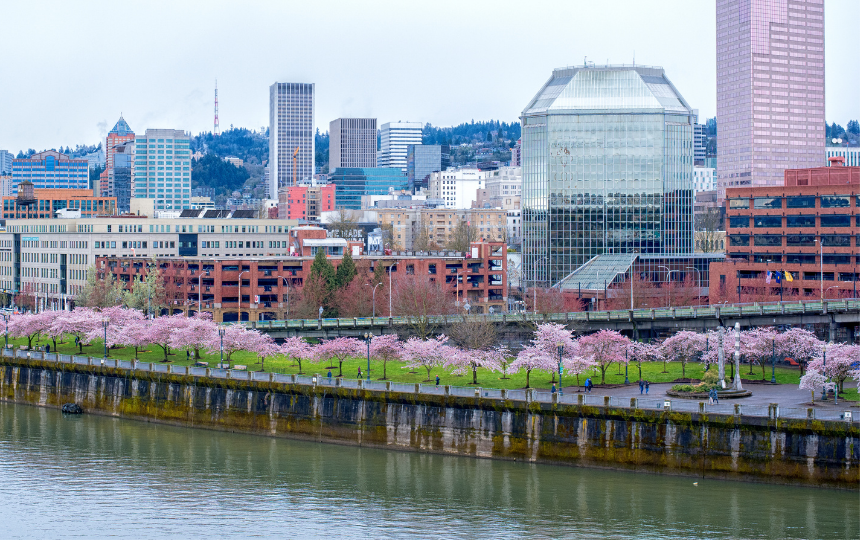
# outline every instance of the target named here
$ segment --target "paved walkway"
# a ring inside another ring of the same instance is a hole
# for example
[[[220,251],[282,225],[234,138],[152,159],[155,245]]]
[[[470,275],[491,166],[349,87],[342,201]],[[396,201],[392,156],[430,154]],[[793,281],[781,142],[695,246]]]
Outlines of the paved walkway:
[[[784,407],[811,407],[811,394],[809,390],[800,390],[796,384],[750,384],[744,383],[743,388],[752,392],[752,396],[746,398],[730,399],[723,399],[719,403],[737,403],[749,405],[767,405],[775,402]],[[595,387],[590,395],[595,397],[608,396],[625,398],[640,397],[638,381],[631,381],[631,385],[614,388],[605,388]],[[860,402],[848,402],[840,399],[838,405],[834,405],[832,395],[826,402],[820,402],[820,390],[816,395],[815,408],[838,410],[843,411],[848,407],[860,407]],[[661,399],[665,398],[677,400],[682,398],[669,397],[665,394],[675,383],[650,383],[648,397],[654,399]],[[564,387],[565,393],[577,393],[578,388],[570,387]],[[694,399],[684,401],[708,401],[706,400]]]

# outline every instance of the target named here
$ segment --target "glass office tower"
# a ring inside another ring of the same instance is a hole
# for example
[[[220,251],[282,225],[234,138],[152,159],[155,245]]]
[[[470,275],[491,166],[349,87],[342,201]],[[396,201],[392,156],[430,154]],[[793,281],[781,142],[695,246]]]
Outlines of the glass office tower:
[[[691,253],[693,249],[693,132],[696,115],[665,75],[661,67],[597,66],[558,68],[522,113],[523,220],[524,280],[543,286],[552,285],[595,256],[606,253]]]

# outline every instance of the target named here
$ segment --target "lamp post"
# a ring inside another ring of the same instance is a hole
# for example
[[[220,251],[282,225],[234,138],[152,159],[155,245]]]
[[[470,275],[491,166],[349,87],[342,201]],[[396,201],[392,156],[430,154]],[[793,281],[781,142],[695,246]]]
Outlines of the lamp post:
[[[629,352],[626,348],[625,351],[625,384],[629,384],[628,370],[629,366],[629,358],[628,356]]]
[[[367,351],[367,381],[369,382],[371,381],[370,372],[370,347],[373,335],[373,334],[367,331],[364,335],[364,339],[366,343]]]
[[[241,310],[242,296],[241,292],[242,282],[242,275],[249,271],[240,271],[238,278],[238,321],[241,322]],[[249,320],[250,318],[250,312],[249,314]],[[250,295],[249,298],[250,301]]]
[[[2,315],[4,319],[5,325],[4,337],[5,341],[5,348],[8,348],[8,326],[9,314],[7,313],[3,313]]]
[[[697,286],[696,284],[697,289],[701,288],[702,284],[701,279],[701,273],[698,269],[693,266],[689,266],[691,267],[687,267],[684,269],[691,269],[695,271],[697,275]],[[699,296],[697,291],[696,301],[698,302]]]
[[[107,332],[109,324],[109,320],[107,319],[103,319],[102,324],[103,322],[104,334],[104,359],[107,359],[108,353],[107,336]]]
[[[396,264],[396,260],[388,269],[389,275],[389,317],[393,317],[392,300],[393,296],[392,277],[393,266]]]
[[[198,278],[198,312],[202,312],[202,287],[201,280],[204,275],[202,272]],[[206,270],[205,275],[209,277],[209,270]]]
[[[823,371],[827,372],[826,371],[826,341],[823,346]],[[823,386],[822,391],[822,401],[826,399],[826,386]]]
[[[562,360],[564,348],[563,344],[559,343],[557,346],[558,358],[558,365],[559,381],[558,394],[562,396],[563,380],[563,372],[564,370]]]
[[[223,341],[225,333],[225,328],[223,327],[219,327],[218,331],[220,339],[220,360],[219,367],[223,367]]]
[[[839,288],[838,284],[837,286],[831,286],[827,288],[824,292],[824,299],[828,298],[827,297],[828,291],[833,288],[839,289]]]
[[[375,318],[375,296],[376,288],[383,284],[380,282],[373,286],[372,295],[372,317]],[[370,283],[365,285],[370,286]]]
[[[677,270],[671,270],[666,266],[658,266],[658,268],[665,268],[667,271],[667,286],[670,281],[671,277],[671,273],[676,272],[680,272]],[[667,291],[667,308],[670,307],[670,297]]]

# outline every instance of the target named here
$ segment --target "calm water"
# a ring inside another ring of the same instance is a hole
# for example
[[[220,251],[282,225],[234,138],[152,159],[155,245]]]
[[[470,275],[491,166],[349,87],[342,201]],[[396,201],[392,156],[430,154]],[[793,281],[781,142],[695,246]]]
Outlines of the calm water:
[[[95,416],[66,417],[54,410],[0,403],[0,538],[53,538],[86,537],[156,538],[292,537],[373,538],[397,537],[494,538],[856,538],[860,537],[860,494],[849,492],[701,480],[697,488],[692,479],[427,455],[302,442],[171,427]]]

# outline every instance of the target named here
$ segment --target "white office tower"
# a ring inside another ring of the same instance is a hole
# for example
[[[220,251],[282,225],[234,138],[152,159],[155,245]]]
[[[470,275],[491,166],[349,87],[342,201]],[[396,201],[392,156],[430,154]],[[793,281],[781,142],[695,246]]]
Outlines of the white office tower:
[[[12,161],[14,157],[13,154],[5,150],[0,150],[0,176],[7,175],[11,175],[12,171]]]
[[[373,118],[339,118],[330,122],[329,135],[329,171],[333,172],[336,168],[373,168],[377,166],[377,120]]]
[[[380,148],[377,159],[378,167],[388,167],[399,168],[407,172],[407,149],[409,145],[422,145],[422,122],[391,122],[381,125],[381,135]]]
[[[276,83],[270,86],[269,168],[270,169],[269,194],[271,198],[277,198],[279,188],[313,178],[315,150],[314,143],[314,101],[315,85],[303,83]]]

